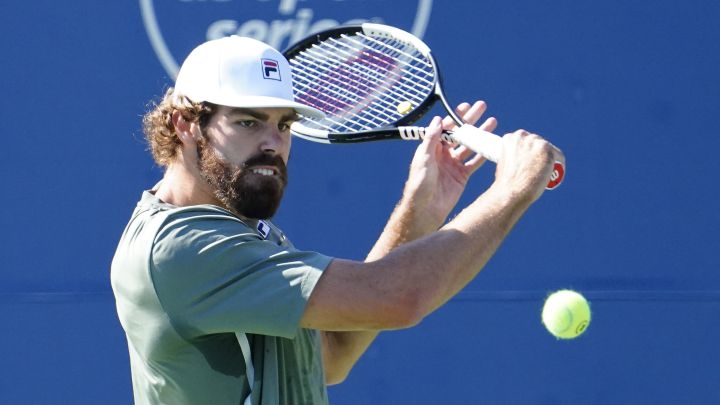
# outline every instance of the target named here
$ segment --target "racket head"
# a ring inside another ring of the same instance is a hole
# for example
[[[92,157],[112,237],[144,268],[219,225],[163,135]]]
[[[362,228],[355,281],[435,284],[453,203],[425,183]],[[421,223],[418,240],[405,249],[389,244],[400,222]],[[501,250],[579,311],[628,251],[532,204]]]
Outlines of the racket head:
[[[315,107],[327,115],[323,118],[304,117],[292,125],[291,132],[296,136],[318,142],[330,143],[367,141],[400,137],[397,127],[410,125],[422,117],[436,100],[439,81],[437,66],[428,46],[418,38],[407,32],[387,25],[366,23],[359,25],[348,25],[336,27],[310,35],[284,51],[284,56],[289,60],[293,75],[293,85],[296,101]]]

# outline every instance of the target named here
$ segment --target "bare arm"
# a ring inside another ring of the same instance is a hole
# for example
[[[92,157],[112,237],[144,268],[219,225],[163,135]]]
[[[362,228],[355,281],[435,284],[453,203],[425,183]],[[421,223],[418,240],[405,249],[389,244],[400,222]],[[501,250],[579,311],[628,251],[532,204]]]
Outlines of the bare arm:
[[[471,174],[481,166],[485,160],[462,147],[456,148],[437,142],[424,142],[417,149],[401,200],[395,208],[382,234],[367,257],[365,262],[370,262],[380,259],[398,246],[417,239],[437,230],[445,221],[449,213],[456,204]],[[327,381],[329,384],[341,382],[378,334],[378,330],[362,330],[358,331],[323,331],[323,352]],[[472,105],[463,102],[456,110],[468,124],[477,122],[485,111],[486,103],[478,101]],[[482,128],[489,131],[494,130],[497,123],[493,117],[483,123]],[[442,127],[450,130],[455,124],[447,117]]]
[[[449,213],[456,204],[471,174],[481,166],[485,160],[462,147],[455,148],[449,145],[439,143],[433,144],[434,150],[429,150],[430,143],[424,143],[419,146],[415,154],[408,179],[401,200],[395,208],[380,237],[367,257],[366,261],[378,260],[400,245],[410,242],[437,230],[445,221]],[[327,383],[332,384],[342,382],[355,364],[377,336],[378,330],[367,330],[363,331],[323,331],[323,357]],[[487,109],[484,102],[479,101],[472,104],[464,103],[457,107],[457,113],[468,123],[476,123]],[[488,118],[480,128],[493,132],[497,123],[494,118]],[[450,129],[454,127],[454,121],[448,117],[443,123],[443,128]]]
[[[330,331],[348,331],[394,329],[413,325],[453,296],[474,277],[495,251],[502,240],[529,205],[542,193],[542,186],[538,187],[538,178],[546,181],[550,171],[547,165],[553,158],[550,148],[544,140],[522,133],[516,133],[505,142],[509,155],[502,160],[508,163],[499,166],[494,185],[450,223],[437,232],[398,248],[386,255],[392,248],[418,236],[411,228],[401,222],[413,216],[412,201],[392,219],[366,264],[337,260],[330,265],[316,287],[302,321],[303,326]],[[375,336],[377,332],[326,334],[326,352],[335,364],[345,364],[344,368],[348,370]],[[429,147],[438,147],[439,130],[428,141]],[[343,356],[335,356],[339,348],[344,348]],[[405,191],[413,185],[410,179]],[[393,221],[400,225],[393,230]],[[330,368],[328,380],[333,381]]]
[[[530,205],[530,200],[508,196],[505,191],[493,186],[451,222],[437,232],[399,247],[380,260],[364,263],[341,260],[333,261],[316,286],[301,322],[306,327],[332,331],[400,329],[414,325],[453,296],[477,274],[494,252],[515,223]]]

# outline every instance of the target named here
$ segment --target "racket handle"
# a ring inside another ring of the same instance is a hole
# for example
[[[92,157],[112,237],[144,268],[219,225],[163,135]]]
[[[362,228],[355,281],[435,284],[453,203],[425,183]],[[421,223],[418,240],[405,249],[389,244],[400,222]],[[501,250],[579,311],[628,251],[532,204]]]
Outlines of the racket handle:
[[[468,124],[465,124],[451,133],[454,140],[486,158],[489,160],[497,163],[502,154],[502,138],[492,133],[478,128]],[[564,179],[565,169],[563,162],[555,161],[550,182],[546,185],[546,189],[550,190],[554,189],[560,185]]]
[[[453,130],[452,135],[455,141],[463,145],[493,162],[498,162],[502,153],[502,138],[490,132],[480,129],[468,124],[464,124],[459,128]]]

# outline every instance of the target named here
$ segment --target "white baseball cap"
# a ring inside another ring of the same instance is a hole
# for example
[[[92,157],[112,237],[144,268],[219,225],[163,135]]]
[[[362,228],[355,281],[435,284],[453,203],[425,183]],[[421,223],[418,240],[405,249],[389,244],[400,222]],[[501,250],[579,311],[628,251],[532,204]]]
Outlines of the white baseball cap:
[[[324,117],[324,113],[317,109],[294,101],[291,70],[288,60],[279,52],[263,42],[250,38],[233,35],[203,43],[194,49],[182,64],[177,77],[175,87],[175,97],[185,96],[195,102],[208,102],[229,107],[258,108],[284,107],[293,109],[303,116],[319,118]]]

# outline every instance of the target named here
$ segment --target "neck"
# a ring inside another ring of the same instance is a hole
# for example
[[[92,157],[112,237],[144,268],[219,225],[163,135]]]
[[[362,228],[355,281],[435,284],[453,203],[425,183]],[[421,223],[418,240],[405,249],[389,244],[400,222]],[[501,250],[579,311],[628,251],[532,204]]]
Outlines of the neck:
[[[178,206],[185,206],[205,204],[210,204],[222,207],[222,203],[216,199],[212,191],[207,183],[202,177],[197,167],[191,167],[181,158],[169,165],[155,194],[159,199],[167,203]]]

